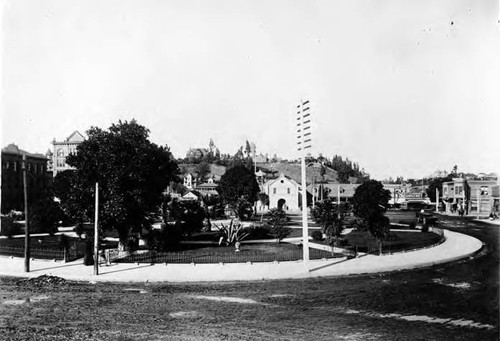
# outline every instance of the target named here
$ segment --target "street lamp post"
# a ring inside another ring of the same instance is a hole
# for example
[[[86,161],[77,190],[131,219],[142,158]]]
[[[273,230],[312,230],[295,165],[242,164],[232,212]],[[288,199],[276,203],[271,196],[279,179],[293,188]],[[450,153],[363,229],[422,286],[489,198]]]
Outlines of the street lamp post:
[[[309,101],[302,101],[297,107],[297,136],[297,149],[300,153],[301,157],[301,185],[302,207],[302,221],[303,257],[304,265],[309,272],[309,263],[308,228],[307,205],[306,182],[306,167],[305,165],[306,149],[311,148],[311,137],[310,112]]]

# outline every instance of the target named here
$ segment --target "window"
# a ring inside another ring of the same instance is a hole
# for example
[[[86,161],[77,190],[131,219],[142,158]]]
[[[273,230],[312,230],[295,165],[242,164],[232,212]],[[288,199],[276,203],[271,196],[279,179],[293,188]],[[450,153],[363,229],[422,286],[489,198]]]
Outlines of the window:
[[[273,188],[273,194],[276,194],[276,188]]]
[[[290,194],[290,188],[287,188],[287,194]]]
[[[486,186],[481,186],[480,189],[480,195],[488,195],[488,187]]]
[[[57,156],[61,157],[64,156],[64,151],[61,147],[61,149],[58,149],[57,154]]]
[[[17,162],[13,162],[13,167],[14,165],[13,169],[14,167],[14,171],[17,171]]]

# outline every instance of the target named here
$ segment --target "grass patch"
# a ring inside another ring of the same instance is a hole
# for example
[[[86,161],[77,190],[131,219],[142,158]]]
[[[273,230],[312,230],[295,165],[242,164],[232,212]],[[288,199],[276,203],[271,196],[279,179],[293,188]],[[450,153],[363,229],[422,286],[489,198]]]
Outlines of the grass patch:
[[[288,261],[294,261],[301,260],[303,255],[301,246],[284,243],[258,243],[254,244],[242,244],[238,253],[233,246],[210,246],[195,244],[183,244],[179,245],[177,250],[169,252],[149,252],[135,253],[119,260],[119,262],[160,263],[234,263],[257,262]],[[314,249],[310,249],[310,259],[332,258],[331,252]]]
[[[383,240],[382,251],[385,253],[408,251],[434,245],[442,241],[442,237],[434,233],[410,232],[398,232],[390,232],[393,236],[393,240]],[[378,241],[367,231],[353,231],[345,236],[349,243],[354,246],[357,246],[360,252],[373,252],[378,251]]]
[[[30,237],[30,253],[31,257],[42,259],[49,259],[64,260],[64,247],[60,240],[60,236],[44,236],[40,237]],[[25,242],[24,238],[14,238],[10,239],[0,239],[0,255],[20,257],[24,257],[24,248]],[[78,238],[74,238],[68,237],[69,250],[68,255],[68,260],[74,260],[84,256],[84,242]]]

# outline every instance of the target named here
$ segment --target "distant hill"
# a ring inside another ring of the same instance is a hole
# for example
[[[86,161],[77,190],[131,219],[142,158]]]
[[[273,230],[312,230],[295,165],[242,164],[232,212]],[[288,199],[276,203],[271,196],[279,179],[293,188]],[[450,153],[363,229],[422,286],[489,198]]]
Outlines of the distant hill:
[[[295,164],[276,162],[272,163],[257,163],[257,169],[259,169],[266,173],[268,178],[278,177],[281,172],[292,179],[299,183],[301,182],[301,167],[300,163]],[[306,166],[307,184],[311,184],[313,181],[317,183],[324,179],[325,182],[334,183],[338,183],[338,175],[336,171],[324,165],[325,171],[324,177],[321,176],[321,165],[318,163],[311,163]],[[195,177],[198,176],[197,168],[199,164],[183,163],[179,165],[181,176],[190,173]],[[225,172],[227,167],[215,164],[210,164],[210,172],[209,176],[213,176],[217,182]],[[353,177],[349,178],[350,183],[356,183],[357,178]]]
[[[281,172],[295,181],[299,183],[301,182],[301,166],[298,162],[298,164],[281,163],[278,162],[274,163],[257,164],[257,168],[262,170],[264,172],[275,172],[276,177]],[[313,178],[316,183],[322,181],[321,170],[321,165],[318,163],[312,163],[307,166],[306,173],[306,182],[309,184],[313,182]],[[324,180],[330,182],[338,182],[338,175],[336,171],[328,167],[325,167],[326,173],[325,171]]]

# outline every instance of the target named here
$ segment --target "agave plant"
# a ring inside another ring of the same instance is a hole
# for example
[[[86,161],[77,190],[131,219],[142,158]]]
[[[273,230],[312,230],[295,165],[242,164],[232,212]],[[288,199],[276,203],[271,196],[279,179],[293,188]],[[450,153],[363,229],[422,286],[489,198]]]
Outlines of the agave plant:
[[[226,226],[222,222],[220,225],[214,224],[219,230],[221,237],[219,241],[219,246],[223,243],[228,246],[236,244],[236,242],[240,242],[250,234],[247,232],[243,232],[243,225],[239,222],[232,219],[231,220],[230,224]]]

